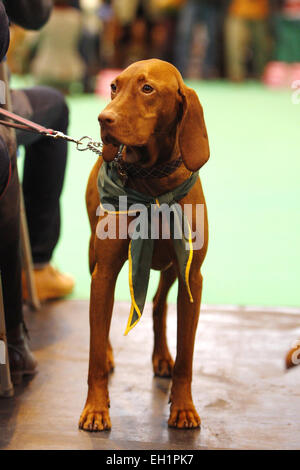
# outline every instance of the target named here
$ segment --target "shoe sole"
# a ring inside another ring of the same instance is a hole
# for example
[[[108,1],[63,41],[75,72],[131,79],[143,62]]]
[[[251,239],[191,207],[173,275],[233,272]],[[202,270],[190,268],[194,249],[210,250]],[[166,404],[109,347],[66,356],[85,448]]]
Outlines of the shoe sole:
[[[18,385],[22,383],[24,377],[32,377],[37,374],[37,370],[33,371],[25,371],[11,372],[11,378],[12,382],[14,385]]]
[[[69,296],[73,293],[73,289],[71,290],[63,293],[51,292],[50,291],[41,295],[37,294],[38,300],[41,302],[60,300],[65,298]],[[23,293],[23,300],[26,304],[29,300],[29,297],[27,293],[24,295]]]

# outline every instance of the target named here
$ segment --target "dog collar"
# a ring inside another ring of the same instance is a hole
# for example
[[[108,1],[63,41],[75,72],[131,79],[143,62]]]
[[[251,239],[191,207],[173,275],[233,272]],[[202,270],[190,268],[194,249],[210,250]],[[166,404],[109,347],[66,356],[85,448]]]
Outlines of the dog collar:
[[[123,161],[122,166],[122,170],[129,176],[139,178],[162,178],[168,176],[174,172],[181,165],[182,161],[181,155],[178,159],[171,161],[165,163],[160,165],[155,165],[151,167],[147,168],[142,167],[138,165],[132,163],[128,163]]]
[[[175,160],[169,161],[165,163],[158,165],[154,165],[148,168],[141,167],[141,166],[133,163],[129,163],[123,160],[122,155],[124,145],[121,145],[115,158],[114,159],[114,163],[116,164],[118,172],[121,177],[123,182],[126,183],[128,177],[143,178],[162,178],[168,176],[174,172],[182,163],[182,158],[181,156]]]

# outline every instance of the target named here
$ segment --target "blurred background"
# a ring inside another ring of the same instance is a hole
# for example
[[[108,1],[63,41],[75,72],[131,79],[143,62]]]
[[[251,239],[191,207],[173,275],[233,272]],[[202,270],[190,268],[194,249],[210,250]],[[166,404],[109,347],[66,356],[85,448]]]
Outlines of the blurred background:
[[[69,134],[75,137],[87,135],[99,140],[98,115],[109,100],[111,80],[125,67],[134,61],[155,57],[172,62],[181,72],[187,84],[196,90],[204,108],[211,149],[211,159],[200,172],[207,200],[210,226],[210,244],[203,271],[205,281],[203,303],[299,306],[300,252],[299,244],[300,218],[299,153],[300,91],[300,0],[68,0],[57,0],[49,22],[39,31],[26,31],[15,25],[11,25],[11,42],[8,58],[14,88],[39,84],[55,86],[65,94],[71,111]],[[73,274],[76,280],[73,298],[88,299],[90,286],[87,260],[89,228],[84,199],[87,178],[95,158],[90,152],[80,153],[70,144],[67,171],[62,202],[62,234],[54,257],[58,267]],[[126,265],[119,278],[116,293],[118,300],[130,300]],[[152,298],[157,282],[157,273],[152,273],[148,301]],[[172,288],[170,300],[176,302],[176,287]]]

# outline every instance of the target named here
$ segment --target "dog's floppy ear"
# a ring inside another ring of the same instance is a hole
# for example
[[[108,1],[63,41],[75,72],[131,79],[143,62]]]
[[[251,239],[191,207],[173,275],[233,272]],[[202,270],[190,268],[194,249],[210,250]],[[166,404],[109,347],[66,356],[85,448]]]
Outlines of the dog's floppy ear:
[[[179,145],[183,161],[187,169],[191,171],[196,171],[202,167],[207,161],[210,155],[208,138],[204,119],[203,110],[197,95],[194,90],[184,85],[179,89],[179,93],[182,99],[183,111],[181,121],[179,124]]]

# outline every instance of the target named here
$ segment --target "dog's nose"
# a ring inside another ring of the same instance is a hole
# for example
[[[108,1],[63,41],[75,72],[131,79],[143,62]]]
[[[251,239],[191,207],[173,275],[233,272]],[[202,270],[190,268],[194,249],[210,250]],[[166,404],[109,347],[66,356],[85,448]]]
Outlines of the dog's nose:
[[[102,125],[110,126],[114,124],[116,120],[116,114],[111,111],[102,111],[98,117],[98,120],[101,126]]]

